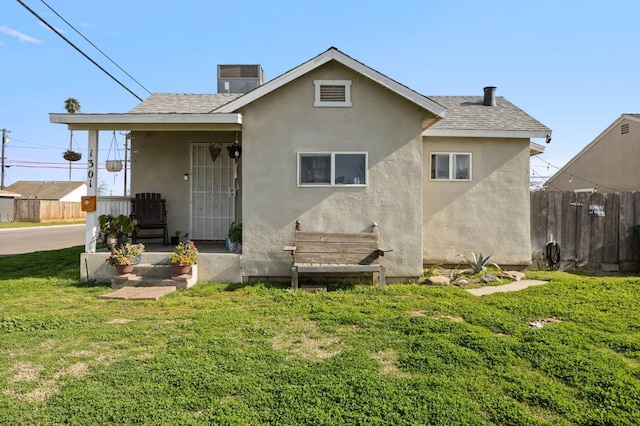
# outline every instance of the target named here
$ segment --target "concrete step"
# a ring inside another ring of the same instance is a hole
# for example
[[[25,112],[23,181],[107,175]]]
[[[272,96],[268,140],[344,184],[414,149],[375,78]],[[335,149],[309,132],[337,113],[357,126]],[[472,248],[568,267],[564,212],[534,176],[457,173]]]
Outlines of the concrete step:
[[[134,273],[139,276],[146,277],[163,277],[165,278],[170,276],[174,273],[171,264],[159,264],[141,263],[135,266]]]
[[[173,271],[172,265],[160,264],[162,265],[140,264],[135,268],[133,273],[113,276],[111,279],[111,288],[136,287],[169,287],[174,286],[181,289],[189,288],[196,284],[198,280],[198,270],[197,265],[193,265],[190,274],[176,275]]]

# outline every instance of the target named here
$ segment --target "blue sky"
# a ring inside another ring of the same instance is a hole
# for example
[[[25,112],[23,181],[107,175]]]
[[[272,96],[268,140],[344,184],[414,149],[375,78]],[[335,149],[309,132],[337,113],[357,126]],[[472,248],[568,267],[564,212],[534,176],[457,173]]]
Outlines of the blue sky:
[[[215,93],[217,65],[234,63],[261,64],[267,81],[334,46],[347,54],[424,95],[482,95],[483,86],[497,86],[497,95],[502,95],[553,130],[553,139],[542,156],[532,159],[533,175],[550,176],[623,113],[640,113],[639,60],[637,52],[639,1],[543,0],[478,1],[432,0],[398,1],[266,1],[221,2],[206,0],[108,0],[21,0],[144,100],[152,92],[177,93]],[[72,96],[80,101],[83,113],[129,112],[139,101],[77,52],[15,0],[3,0],[0,9],[0,127],[11,131],[6,147],[5,186],[20,180],[69,180],[69,168],[60,155],[70,145],[67,127],[49,123],[48,112],[64,112],[64,100]],[[145,87],[140,87],[55,15],[46,3]],[[122,195],[122,174],[100,172],[100,181],[115,195]],[[112,134],[100,133],[101,160],[115,159],[115,152],[109,150]],[[86,152],[86,132],[74,132],[74,147]],[[72,171],[72,180],[85,180],[84,164],[77,164]],[[124,144],[123,135],[116,135],[119,146]]]

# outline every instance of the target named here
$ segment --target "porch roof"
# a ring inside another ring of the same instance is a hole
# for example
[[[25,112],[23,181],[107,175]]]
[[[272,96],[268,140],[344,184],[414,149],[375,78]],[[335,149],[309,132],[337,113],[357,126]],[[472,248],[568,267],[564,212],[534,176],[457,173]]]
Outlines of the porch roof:
[[[147,131],[162,130],[179,131],[202,130],[242,130],[243,116],[239,113],[108,113],[92,114],[76,113],[72,114],[64,113],[49,113],[51,123],[67,124],[69,130],[130,130]]]

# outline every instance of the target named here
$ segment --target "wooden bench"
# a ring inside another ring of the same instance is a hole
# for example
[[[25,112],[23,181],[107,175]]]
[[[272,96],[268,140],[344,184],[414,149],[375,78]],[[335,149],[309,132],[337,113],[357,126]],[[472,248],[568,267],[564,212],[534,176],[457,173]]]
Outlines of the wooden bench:
[[[380,289],[384,290],[386,285],[385,276],[385,269],[383,265],[375,263],[388,250],[384,250],[379,247],[377,225],[373,223],[372,232],[364,233],[342,233],[304,232],[300,231],[300,221],[296,221],[294,245],[285,247],[284,251],[291,251],[293,258],[293,265],[291,271],[291,287],[297,290],[299,274],[310,273],[328,274],[333,273],[373,273],[372,281],[374,285],[378,282]]]

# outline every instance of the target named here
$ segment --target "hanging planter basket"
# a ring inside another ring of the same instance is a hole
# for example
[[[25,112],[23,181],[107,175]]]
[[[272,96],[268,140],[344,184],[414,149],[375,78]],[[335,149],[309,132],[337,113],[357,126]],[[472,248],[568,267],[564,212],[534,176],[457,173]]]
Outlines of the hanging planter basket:
[[[118,172],[122,170],[123,166],[122,161],[120,160],[117,142],[115,131],[113,131],[113,135],[111,143],[105,164],[105,167],[108,172]],[[110,159],[112,150],[114,153],[116,159]]]
[[[122,161],[120,160],[107,160],[105,164],[106,168],[107,171],[112,172],[118,172],[122,170],[123,166]]]
[[[213,162],[214,161],[215,162],[222,149],[222,148],[221,144],[217,143],[211,143],[209,146],[209,151]]]
[[[78,161],[81,159],[82,155],[81,153],[76,152],[72,150],[68,150],[63,153],[63,158],[68,161]]]

